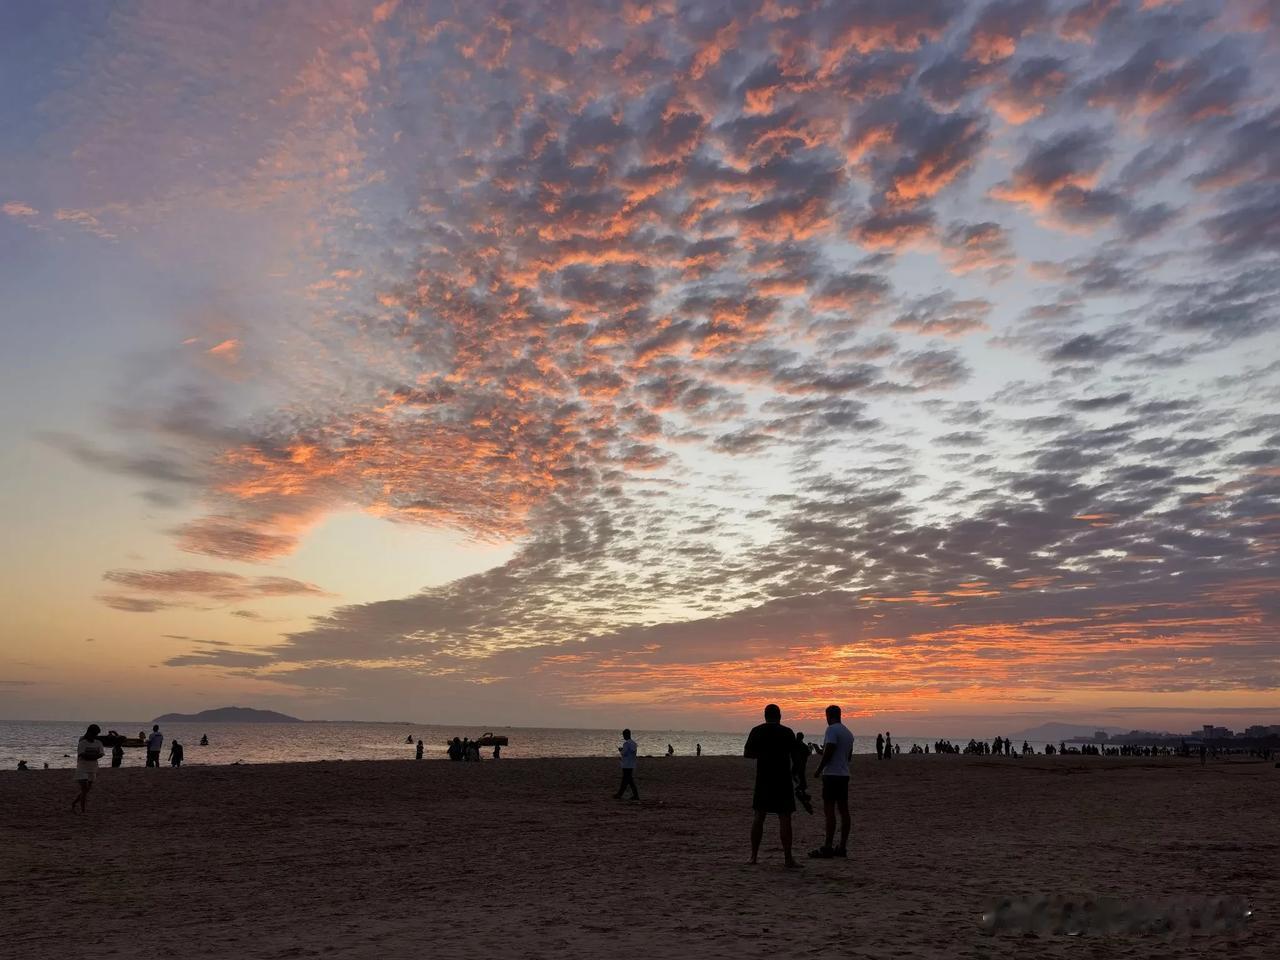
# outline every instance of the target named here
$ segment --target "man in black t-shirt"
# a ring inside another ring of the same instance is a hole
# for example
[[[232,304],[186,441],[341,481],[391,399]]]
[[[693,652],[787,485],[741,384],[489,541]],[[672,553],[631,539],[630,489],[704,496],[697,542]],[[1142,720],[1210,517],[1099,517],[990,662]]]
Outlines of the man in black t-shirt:
[[[791,869],[801,866],[792,856],[792,830],[791,817],[795,810],[794,784],[793,777],[796,755],[796,739],[791,729],[782,725],[780,707],[770,703],[764,710],[765,723],[751,729],[744,750],[745,756],[756,760],[756,773],[753,797],[754,816],[751,831],[751,864],[756,864],[766,816],[771,813],[779,815],[780,837],[784,851],[785,865]]]

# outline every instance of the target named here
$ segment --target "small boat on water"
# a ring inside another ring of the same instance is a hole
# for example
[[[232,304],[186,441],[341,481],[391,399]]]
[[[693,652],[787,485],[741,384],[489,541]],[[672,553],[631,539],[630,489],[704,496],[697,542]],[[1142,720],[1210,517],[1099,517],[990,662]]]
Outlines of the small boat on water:
[[[505,735],[495,735],[490,732],[486,732],[485,734],[473,742],[482,747],[489,747],[498,746],[505,747],[509,745],[508,737]]]
[[[145,739],[134,737],[129,737],[116,734],[102,734],[97,739],[106,747],[113,747],[117,745],[124,747],[145,747],[146,743]]]

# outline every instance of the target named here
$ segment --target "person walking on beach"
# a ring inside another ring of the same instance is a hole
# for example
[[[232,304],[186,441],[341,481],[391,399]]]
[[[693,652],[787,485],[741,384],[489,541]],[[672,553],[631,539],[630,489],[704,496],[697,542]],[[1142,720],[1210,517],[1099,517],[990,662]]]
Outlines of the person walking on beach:
[[[424,744],[422,739],[418,739],[416,745],[415,754],[415,758],[419,760],[423,759],[424,751]]]
[[[96,777],[98,760],[106,753],[98,738],[101,731],[98,725],[92,724],[87,727],[85,734],[77,743],[75,777],[80,791],[71,804],[71,809],[74,813],[78,805],[82,813],[87,811],[87,799]]]
[[[160,755],[164,739],[163,735],[160,733],[158,725],[153,725],[152,732],[146,739],[146,745],[147,757],[145,766],[160,768]]]
[[[702,748],[700,743],[695,743],[695,756],[700,757],[702,752]]]
[[[621,777],[621,783],[613,798],[622,799],[624,792],[630,788],[632,800],[639,801],[638,789],[634,780],[634,774],[636,767],[638,747],[635,741],[631,739],[631,729],[624,729],[622,733],[623,742],[618,748],[620,757]]]
[[[814,776],[821,779],[825,824],[825,843],[809,853],[811,857],[821,859],[847,856],[847,847],[851,826],[848,798],[851,758],[854,741],[851,731],[842,723],[840,706],[832,704],[826,708],[827,727],[823,740],[823,753]],[[834,841],[837,810],[840,815],[840,844],[836,848]]]
[[[184,758],[184,748],[175,738],[171,743],[169,758],[172,767],[177,768],[181,766]]]
[[[878,759],[883,760],[885,751],[884,748],[885,744],[884,735],[879,733],[878,732],[876,739],[876,750]]]
[[[893,755],[893,747],[890,732],[886,731],[884,739],[884,759],[891,759]]]
[[[771,813],[778,815],[785,867],[797,869],[800,865],[792,856],[792,816],[795,810],[794,780],[796,738],[792,730],[781,724],[781,709],[774,703],[764,708],[764,722],[750,730],[744,749],[744,756],[756,760],[756,772],[752,803],[754,815],[750,834],[751,848],[750,865],[757,863],[766,818]]]

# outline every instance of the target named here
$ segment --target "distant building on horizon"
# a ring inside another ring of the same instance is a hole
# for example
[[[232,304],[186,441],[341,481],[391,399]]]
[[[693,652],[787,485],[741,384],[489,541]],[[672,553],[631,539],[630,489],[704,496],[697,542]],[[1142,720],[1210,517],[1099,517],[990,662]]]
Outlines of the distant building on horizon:
[[[1245,730],[1244,736],[1251,738],[1263,738],[1271,736],[1280,736],[1280,725],[1252,725]]]

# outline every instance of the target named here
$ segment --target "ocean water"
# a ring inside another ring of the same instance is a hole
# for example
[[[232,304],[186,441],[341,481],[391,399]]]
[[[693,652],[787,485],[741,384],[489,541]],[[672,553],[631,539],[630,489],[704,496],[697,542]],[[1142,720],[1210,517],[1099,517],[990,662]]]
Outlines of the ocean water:
[[[167,766],[169,745],[175,737],[184,745],[184,765],[297,762],[325,760],[413,759],[415,746],[405,742],[407,736],[424,739],[424,759],[444,760],[447,740],[453,736],[476,737],[488,731],[508,736],[511,744],[501,750],[503,758],[588,757],[617,757],[618,730],[517,727],[478,727],[359,722],[162,724],[166,739],[161,760]],[[25,760],[32,769],[74,767],[74,746],[87,725],[83,722],[0,721],[0,769],[14,769],[19,760]],[[680,757],[693,755],[699,742],[705,755],[741,755],[747,730],[738,733],[673,730],[633,731],[642,756],[662,756],[670,743]],[[150,730],[150,722],[130,721],[98,722],[102,729],[130,736]],[[861,736],[855,725],[855,753],[874,753],[874,731]],[[126,748],[124,766],[143,766],[146,752],[140,748]],[[904,737],[898,741],[904,754],[916,740]],[[806,739],[819,740],[822,731],[815,727]],[[209,735],[209,746],[198,745],[202,734]],[[481,754],[487,761],[492,750],[484,749]],[[1044,744],[1035,744],[1038,753]]]

